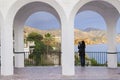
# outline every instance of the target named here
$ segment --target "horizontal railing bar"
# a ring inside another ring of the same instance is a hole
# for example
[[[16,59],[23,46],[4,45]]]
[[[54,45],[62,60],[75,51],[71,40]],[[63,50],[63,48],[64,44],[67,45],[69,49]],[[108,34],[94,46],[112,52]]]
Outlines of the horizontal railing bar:
[[[14,52],[14,54],[19,54],[24,53],[26,52]]]

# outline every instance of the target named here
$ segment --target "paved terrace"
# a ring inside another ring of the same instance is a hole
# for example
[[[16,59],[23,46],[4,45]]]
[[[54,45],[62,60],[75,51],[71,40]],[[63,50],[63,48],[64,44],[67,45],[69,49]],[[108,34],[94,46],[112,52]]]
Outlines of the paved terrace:
[[[0,80],[120,80],[120,68],[114,69],[112,69],[104,67],[75,67],[76,72],[75,76],[62,76],[61,73],[61,67],[24,67],[26,68],[17,69],[16,67],[15,71],[15,75],[11,76],[3,77],[5,76],[0,76]]]

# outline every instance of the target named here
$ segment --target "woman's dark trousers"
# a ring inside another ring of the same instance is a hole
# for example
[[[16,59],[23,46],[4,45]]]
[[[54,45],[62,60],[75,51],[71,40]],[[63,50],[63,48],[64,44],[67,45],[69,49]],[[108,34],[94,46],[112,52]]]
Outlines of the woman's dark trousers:
[[[81,55],[80,58],[81,66],[83,66],[84,68],[85,64],[85,55]]]

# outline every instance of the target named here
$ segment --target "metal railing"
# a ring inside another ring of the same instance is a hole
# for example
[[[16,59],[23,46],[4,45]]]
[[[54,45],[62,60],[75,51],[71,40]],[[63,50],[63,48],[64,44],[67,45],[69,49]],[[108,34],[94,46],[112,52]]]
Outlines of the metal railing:
[[[25,66],[48,66],[61,65],[61,52],[51,52],[47,54],[45,53],[41,54],[37,56],[33,55],[35,53],[25,53]],[[29,54],[29,55],[28,56],[28,54]]]
[[[107,52],[86,52],[86,53],[88,56],[88,58],[93,59],[95,59],[96,60],[98,64],[106,64],[107,62]]]
[[[89,62],[89,65],[93,66],[97,65],[96,66],[98,65],[99,66],[106,66],[107,64],[107,54],[109,53],[105,52],[86,52],[86,62]],[[44,54],[41,55],[39,61],[40,59],[40,62],[38,66],[44,66],[49,65],[47,66],[52,65],[60,65],[61,63],[61,52],[54,52],[47,54],[48,55]],[[30,53],[28,52],[14,52],[14,54],[24,54],[25,66],[36,66],[35,62],[36,64],[36,62],[34,57],[30,57]],[[120,52],[116,52],[117,54],[118,67],[119,65],[120,67]],[[1,55],[0,57],[0,67],[1,65]],[[79,61],[80,62],[78,58],[78,63],[79,64],[80,64]],[[15,58],[14,60],[15,63]],[[12,57],[14,58],[16,57]],[[76,61],[76,58],[75,59]]]
[[[107,59],[107,52],[85,52],[85,64],[88,66],[102,66],[106,65]],[[81,65],[80,62],[80,58],[78,52],[75,54],[75,65]]]
[[[95,66],[107,66],[107,54],[110,54],[107,52],[86,52],[86,65]],[[120,66],[120,52],[115,52],[117,55],[118,66]],[[75,63],[78,63],[75,65],[80,65],[80,61],[78,60],[76,61],[79,61]]]

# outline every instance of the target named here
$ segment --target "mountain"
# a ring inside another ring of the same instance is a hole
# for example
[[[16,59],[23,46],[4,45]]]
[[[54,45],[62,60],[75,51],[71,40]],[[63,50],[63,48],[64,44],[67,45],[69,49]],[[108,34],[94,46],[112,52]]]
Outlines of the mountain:
[[[75,38],[79,38],[84,39],[89,37],[93,37],[93,35],[89,34],[89,33],[78,29],[74,29],[74,32]]]
[[[27,38],[28,34],[32,33],[30,32],[35,32],[40,34],[44,37],[45,34],[48,33],[52,34],[53,37],[55,37],[55,39],[57,42],[61,42],[61,36],[60,38],[61,34],[61,30],[56,30],[58,29],[53,30],[55,29],[51,30],[42,30],[34,28],[28,26],[24,26],[24,38]]]
[[[75,32],[75,45],[77,45],[79,41],[83,40],[87,43],[85,44],[93,44],[106,43],[106,31],[101,30],[93,28],[86,28],[86,29],[81,31],[81,30],[76,29]]]
[[[80,40],[81,42],[83,39],[86,43],[87,44],[95,44],[106,43],[107,42],[106,35],[106,31],[101,30],[92,28],[88,28],[83,31],[78,29],[74,29],[74,33],[75,37],[74,35],[74,42],[76,46]],[[54,30],[41,30],[27,26],[25,26],[24,29],[24,36],[27,37],[29,33],[34,32],[36,32],[44,36],[46,33],[50,33],[51,34],[55,37],[56,37],[57,41],[60,42],[61,42],[61,30],[60,29],[58,30],[54,29],[56,30],[52,29]],[[118,43],[119,41],[120,43],[120,34],[118,34],[116,38]]]
[[[32,32],[36,32],[44,36],[46,33],[50,33],[55,36],[60,36],[61,35],[61,31],[56,29],[54,30],[55,29],[51,30],[42,30],[34,28],[27,26],[25,26],[24,29],[24,33],[27,35]]]
[[[96,28],[90,27],[87,28],[82,31],[88,32],[93,31],[101,31],[101,30]]]
[[[51,30],[41,30],[27,26],[25,26],[24,29],[25,36],[29,36],[27,35],[30,34],[32,32],[36,32],[44,36],[46,33],[49,33],[55,36],[56,37],[61,37],[61,30],[53,30],[55,29]],[[95,37],[87,32],[82,31],[77,29],[74,29],[75,40],[76,39],[84,39],[92,37]]]
[[[106,33],[107,34],[105,30],[98,29],[96,28],[89,27],[83,30],[84,31],[94,36],[95,37],[102,37],[100,38],[105,37],[106,37]]]

